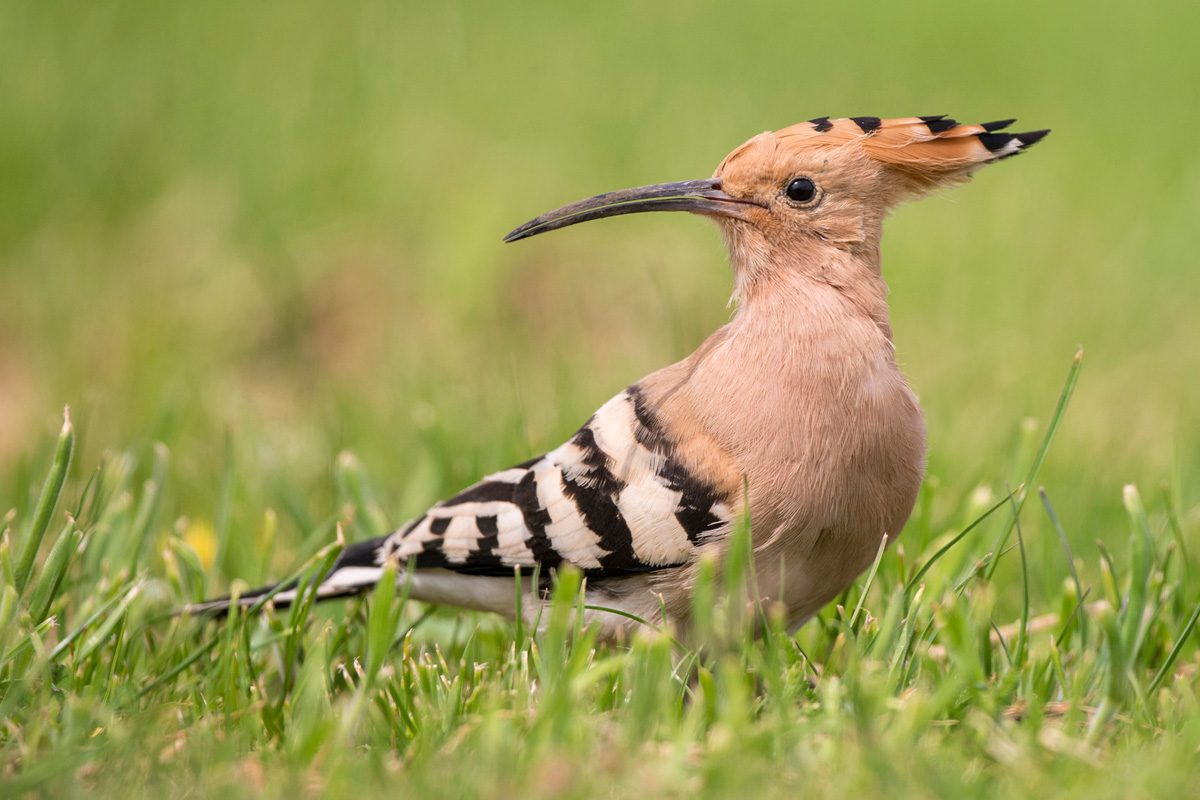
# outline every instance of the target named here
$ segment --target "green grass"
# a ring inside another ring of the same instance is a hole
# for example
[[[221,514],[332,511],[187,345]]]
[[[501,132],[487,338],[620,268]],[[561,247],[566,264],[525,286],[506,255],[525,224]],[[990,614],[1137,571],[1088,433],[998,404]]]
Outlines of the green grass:
[[[927,0],[905,6],[621,2],[581,7],[465,2],[410,8],[388,3],[6,4],[0,11],[0,504],[4,542],[0,586],[0,793],[192,795],[706,795],[852,792],[861,796],[1183,796],[1196,793],[1200,488],[1198,246],[1200,107],[1186,99],[1200,65],[1192,40],[1200,7],[1179,2],[959,6]],[[947,114],[971,121],[1012,116],[1055,132],[1028,154],[984,171],[969,187],[901,209],[888,224],[883,250],[899,353],[930,420],[930,475],[903,539],[835,605],[792,638],[760,618],[751,639],[730,609],[718,610],[702,647],[650,632],[627,650],[595,650],[564,615],[537,637],[491,618],[405,602],[401,594],[209,625],[159,619],[175,603],[313,568],[342,534],[351,541],[384,531],[481,475],[556,445],[620,387],[689,351],[727,318],[728,274],[717,235],[701,221],[672,215],[598,223],[511,247],[498,242],[510,228],[553,206],[607,189],[708,175],[725,152],[754,133],[815,116]],[[1087,353],[1070,406],[1059,422],[1054,405],[1080,343]],[[75,434],[69,469],[55,441],[68,403]]]
[[[727,796],[752,781],[768,797],[811,791],[877,796],[954,793],[991,798],[1051,791],[1057,796],[1186,796],[1200,788],[1192,765],[1200,738],[1196,692],[1198,592],[1176,517],[1152,524],[1135,487],[1126,488],[1130,566],[1122,570],[1100,556],[1101,585],[1082,587],[1064,536],[1057,572],[1065,576],[1054,608],[1032,617],[1027,602],[1015,623],[998,626],[997,585],[986,577],[996,560],[982,531],[1014,532],[1027,579],[1020,496],[1007,495],[964,525],[932,537],[915,556],[883,551],[863,581],[794,637],[773,607],[740,608],[749,566],[748,527],[736,532],[722,575],[714,564],[696,587],[696,631],[683,643],[649,621],[627,649],[596,648],[593,631],[580,628],[579,576],[561,574],[539,631],[418,606],[391,579],[340,609],[317,609],[310,593],[278,615],[261,603],[220,623],[172,616],[172,605],[203,596],[209,583],[196,552],[178,532],[153,530],[158,483],[134,486],[127,459],[106,462],[83,489],[39,571],[26,570],[58,504],[76,433],[67,422],[34,512],[14,516],[0,550],[0,713],[8,724],[2,742],[7,791],[67,794],[83,790],[104,796],[363,794],[588,796],[644,792]],[[340,459],[339,501],[355,519],[369,519],[379,508],[356,463]],[[303,587],[328,569],[343,545],[340,535],[294,573]],[[251,561],[268,561],[271,542],[262,538],[249,546]],[[1061,399],[1065,406],[1081,362],[1076,360]]]

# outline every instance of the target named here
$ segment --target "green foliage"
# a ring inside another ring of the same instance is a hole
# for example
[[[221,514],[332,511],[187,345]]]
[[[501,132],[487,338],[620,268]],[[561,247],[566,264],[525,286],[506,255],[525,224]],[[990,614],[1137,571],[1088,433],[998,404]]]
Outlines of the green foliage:
[[[185,782],[207,793],[284,797],[297,790],[372,796],[494,794],[575,796],[646,791],[727,796],[753,778],[769,797],[814,790],[872,795],[947,790],[990,798],[1046,790],[1071,796],[1118,795],[1110,772],[1137,764],[1139,785],[1181,796],[1197,788],[1192,769],[1150,771],[1141,760],[1190,759],[1200,740],[1196,695],[1200,650],[1194,634],[1200,595],[1167,524],[1148,515],[1134,486],[1126,487],[1131,565],[1109,567],[1115,599],[1088,603],[1065,564],[1057,610],[1003,624],[979,549],[992,538],[985,523],[1000,505],[932,540],[914,557],[883,549],[859,585],[793,636],[776,608],[757,604],[748,520],[735,528],[726,560],[704,562],[694,594],[696,623],[683,643],[649,619],[627,647],[597,647],[577,571],[559,572],[535,630],[412,604],[393,564],[370,597],[322,607],[313,604],[315,586],[342,548],[340,537],[295,569],[299,601],[277,615],[266,598],[218,623],[169,614],[195,581],[180,530],[168,531],[159,557],[142,547],[146,498],[162,489],[149,480],[137,489],[115,458],[100,467],[73,518],[47,553],[25,598],[7,568],[0,592],[0,755],[5,792],[158,796]],[[362,466],[354,464],[355,502],[369,509],[377,504]],[[6,560],[13,528],[26,531],[14,544],[23,549],[37,532],[18,510],[2,545]],[[102,535],[110,542],[99,564],[78,555]],[[1019,507],[1011,494],[1002,503],[1019,516],[991,527],[1013,527],[1024,546]],[[948,558],[957,549],[972,551],[965,572]],[[63,466],[61,447],[46,484]],[[1100,635],[1084,638],[1086,619]]]

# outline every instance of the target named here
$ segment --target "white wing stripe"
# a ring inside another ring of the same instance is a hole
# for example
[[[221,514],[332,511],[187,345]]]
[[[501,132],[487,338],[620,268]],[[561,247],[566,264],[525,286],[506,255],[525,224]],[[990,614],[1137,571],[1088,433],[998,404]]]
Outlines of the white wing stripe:
[[[633,533],[632,539],[636,558],[645,563],[658,564],[677,563],[682,555],[690,552],[693,548],[684,529],[675,516],[682,495],[653,480],[627,486],[621,492],[618,498],[618,508]]]
[[[626,483],[633,484],[654,480],[664,460],[662,456],[653,453],[638,442],[635,433],[639,424],[629,395],[624,392],[602,406],[596,413],[590,426],[597,446],[609,458],[609,469],[615,477]]]
[[[528,533],[525,525],[523,516],[519,509],[514,508],[499,515],[497,519],[498,532],[497,537],[497,545],[493,550],[505,563],[518,564],[532,563],[532,556],[526,544]]]
[[[512,503],[501,501],[490,501],[488,502],[468,502],[446,506],[435,506],[428,511],[428,516],[433,519],[443,519],[447,518],[454,519],[467,517],[496,516],[515,507]]]
[[[452,518],[447,529],[443,535],[443,542],[440,548],[449,562],[456,563],[461,563],[465,562],[470,552],[476,548],[478,539],[480,535],[473,516],[462,516]]]

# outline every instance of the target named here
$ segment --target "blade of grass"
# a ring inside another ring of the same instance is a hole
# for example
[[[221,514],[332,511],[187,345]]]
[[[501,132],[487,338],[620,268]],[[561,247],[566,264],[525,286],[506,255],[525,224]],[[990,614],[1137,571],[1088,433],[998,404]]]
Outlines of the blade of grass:
[[[106,614],[126,596],[127,592],[116,592],[107,600],[82,623],[78,626],[52,650],[47,660],[53,662],[75,641],[97,621]],[[141,584],[137,583],[132,588],[139,588]]]
[[[522,574],[519,567],[514,567],[515,601],[516,642],[519,646],[523,646],[524,626],[523,591],[522,582]]]
[[[1003,530],[991,552],[1002,553],[1027,495],[1028,488],[1033,485],[1064,416],[1079,376],[1084,349],[1080,347],[1075,356],[1044,437],[1023,486],[1020,499],[1017,504],[1017,512],[1012,522]],[[996,558],[989,566],[985,579],[991,580],[1000,559]]]
[[[59,501],[74,450],[75,434],[70,419],[68,407],[64,411],[64,421],[58,440],[52,464],[43,484],[28,533],[25,537],[15,566],[14,575],[15,586],[19,594],[23,594],[27,586],[34,562],[49,524],[51,516]]]
[[[48,555],[32,592],[29,605],[30,618],[35,625],[44,620],[57,596],[64,576],[83,539],[83,534],[76,526],[73,520],[69,520]]]
[[[131,572],[135,572],[146,542],[149,537],[155,521],[163,488],[166,482],[169,457],[169,452],[163,443],[155,443],[154,448],[154,461],[152,469],[152,477],[144,482],[141,496],[136,509],[133,522],[125,538],[124,566]]]
[[[637,615],[619,609],[608,607],[588,604],[583,607],[588,610],[608,613],[629,619],[638,623],[658,633],[666,635],[666,632],[661,628]],[[687,647],[682,643],[673,637],[668,636],[673,645],[682,651],[687,652]]]
[[[1067,563],[1076,589],[1076,597],[1083,598],[1084,592],[1075,565],[1073,553],[1064,530],[1053,508],[1044,487],[1039,487],[1038,492],[1048,515],[1059,539],[1066,556]],[[1080,617],[1080,648],[1086,651],[1087,639],[1086,615]]]
[[[1164,480],[1161,484],[1164,506],[1167,512],[1167,522],[1172,534],[1180,549],[1185,579],[1190,578],[1190,561],[1183,531],[1180,521],[1180,510],[1177,504],[1177,499],[1171,489],[1171,485]]]
[[[12,530],[9,524],[15,516],[16,509],[11,509],[3,521],[3,527],[0,533],[0,584],[15,587],[16,583],[14,566],[12,558]]]
[[[84,508],[93,492],[98,492],[99,484],[99,480],[103,467],[96,468],[91,474],[80,493],[74,512],[70,514],[72,518],[78,520],[82,518]]]
[[[214,638],[198,647],[186,658],[178,664],[157,677],[139,691],[137,695],[140,698],[144,697],[155,689],[169,681],[212,651],[222,640]]]
[[[869,571],[860,594],[856,605],[851,615],[849,622],[849,627],[853,632],[856,621],[861,610],[867,594],[870,589],[877,572],[888,543],[888,538],[885,534],[881,540],[876,556]]]
[[[1178,636],[1174,645],[1147,689],[1147,697],[1152,698],[1164,682],[1184,645],[1188,640],[1200,617],[1200,602],[1198,602],[1184,627]]]
[[[245,608],[244,615],[248,617],[258,612],[280,593],[291,588],[297,589],[297,595],[293,603],[293,609],[301,600],[302,590],[312,585],[312,576],[319,574],[316,584],[320,583],[333,567],[344,546],[344,540],[339,526],[337,540],[316,553],[288,578],[278,583]]]
[[[120,595],[119,601],[96,630],[87,640],[76,654],[75,659],[76,663],[87,662],[95,651],[105,644],[109,636],[119,623],[123,621],[131,603],[141,591],[142,585],[140,581]]]
[[[1008,497],[1002,499],[990,507],[971,523],[938,550],[913,576],[906,584],[906,596],[917,585],[934,564],[959,542],[997,510],[1008,503]]]
[[[223,575],[230,576],[229,554],[235,467],[232,437],[226,430],[224,444],[224,458],[217,506],[214,521],[214,530],[217,542],[217,548],[213,563],[214,570],[210,570],[209,580],[218,572]],[[209,593],[211,585],[205,587],[205,594]]]
[[[370,686],[374,681],[392,645],[392,638],[395,633],[398,615],[392,608],[396,593],[397,575],[395,563],[390,560],[384,567],[383,571],[373,590],[368,611],[367,640],[367,655],[363,686]]]
[[[357,520],[364,526],[371,537],[383,536],[392,529],[382,509],[374,496],[369,479],[359,459],[350,451],[343,451],[337,457],[334,472],[336,484],[341,495],[355,507]]]
[[[1019,511],[1010,486],[1009,491],[1009,498],[1012,505],[1013,516],[1021,561],[1022,583],[1022,612],[1016,650],[1015,664],[1018,669],[1024,667],[1027,650],[1028,625],[1030,609],[1028,568],[1023,539],[1022,527],[1019,518]]]
[[[1088,729],[1085,739],[1090,743],[1096,743],[1103,729],[1116,713],[1124,706],[1130,690],[1126,672],[1127,663],[1115,610],[1111,605],[1104,605],[1099,614],[1099,621],[1107,642],[1109,655],[1107,666],[1107,678],[1104,695]]]
[[[1131,529],[1130,549],[1131,553],[1129,591],[1121,614],[1122,642],[1124,650],[1131,660],[1136,659],[1143,631],[1143,616],[1148,600],[1148,588],[1154,564],[1154,550],[1153,537],[1136,487],[1131,484],[1124,487],[1123,498]]]
[[[19,605],[19,597],[14,587],[10,585],[4,585],[0,594],[0,669],[6,661],[5,654],[8,650],[9,633],[16,619]]]
[[[1086,617],[1085,603],[1086,599],[1090,593],[1092,587],[1090,586],[1079,596],[1071,613],[1068,617],[1058,635],[1057,640],[1061,642],[1065,640],[1066,632],[1068,631],[1073,620],[1077,616],[1081,617]]]

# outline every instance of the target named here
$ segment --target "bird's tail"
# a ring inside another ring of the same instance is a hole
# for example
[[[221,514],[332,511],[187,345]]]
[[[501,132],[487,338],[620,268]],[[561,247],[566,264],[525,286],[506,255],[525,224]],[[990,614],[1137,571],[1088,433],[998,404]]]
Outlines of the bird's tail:
[[[330,570],[321,578],[316,590],[316,600],[323,600],[350,597],[369,591],[377,583],[383,572],[383,567],[376,563],[376,557],[386,537],[356,543],[346,546]],[[253,589],[238,595],[237,602],[241,608],[251,607],[266,595],[274,593],[270,601],[278,608],[288,608],[301,592],[296,579],[284,583],[271,584]],[[194,616],[223,617],[230,609],[231,595],[227,595],[185,606],[181,612]]]

